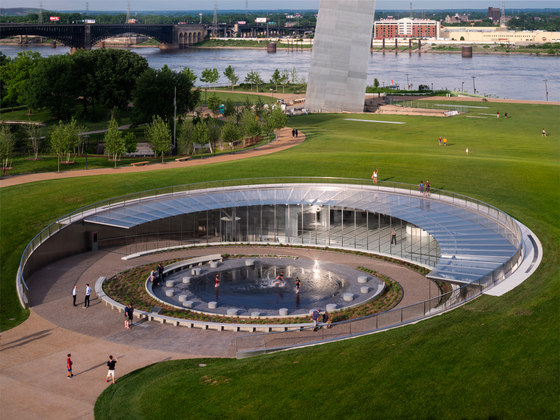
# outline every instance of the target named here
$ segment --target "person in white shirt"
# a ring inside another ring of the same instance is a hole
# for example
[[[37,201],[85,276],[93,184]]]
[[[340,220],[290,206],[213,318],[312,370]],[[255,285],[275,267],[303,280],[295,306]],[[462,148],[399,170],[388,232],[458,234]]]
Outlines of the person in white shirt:
[[[90,301],[90,296],[92,291],[93,291],[89,284],[86,284],[85,298],[84,303],[84,307],[89,307]]]
[[[76,284],[73,288],[72,294],[73,296],[73,306],[77,306],[76,302],[77,296],[77,287]]]

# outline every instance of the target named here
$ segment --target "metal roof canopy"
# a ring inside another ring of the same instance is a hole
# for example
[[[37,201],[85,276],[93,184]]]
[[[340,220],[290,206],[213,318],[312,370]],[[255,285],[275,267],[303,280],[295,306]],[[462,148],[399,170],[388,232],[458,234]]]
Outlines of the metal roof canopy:
[[[441,256],[429,277],[463,283],[475,280],[498,268],[515,254],[517,247],[505,236],[510,233],[504,225],[473,207],[460,206],[435,197],[431,199],[390,188],[362,186],[343,184],[268,184],[230,187],[182,192],[146,198],[114,207],[110,206],[84,218],[86,222],[128,229],[146,223],[188,213],[225,208],[264,205],[310,205],[343,207],[379,213],[398,218],[418,226],[433,236],[440,246]]]

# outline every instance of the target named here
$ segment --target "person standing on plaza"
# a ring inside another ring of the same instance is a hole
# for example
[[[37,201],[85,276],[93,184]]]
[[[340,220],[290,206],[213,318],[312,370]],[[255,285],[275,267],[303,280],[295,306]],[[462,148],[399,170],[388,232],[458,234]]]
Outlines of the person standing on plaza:
[[[91,287],[90,288],[89,284],[90,283],[86,284],[85,297],[84,303],[84,307],[89,307],[90,305],[90,296],[92,291],[93,291]]]
[[[424,195],[424,185],[423,181],[420,181],[419,186],[418,184],[419,191],[421,195]]]
[[[106,382],[108,382],[110,378],[111,380],[112,378],[112,383],[115,384],[115,367],[118,360],[117,358],[113,358],[111,354],[106,364],[108,368],[108,374],[107,372]]]
[[[77,295],[77,287],[78,286],[74,285],[72,293],[73,299],[73,305],[74,307],[78,305],[76,303]]]
[[[133,326],[133,317],[134,309],[132,303],[129,304],[128,316],[128,320],[129,328]]]
[[[69,352],[67,355],[67,378],[69,379],[73,377],[72,367],[73,363],[71,359],[71,355]]]
[[[546,136],[547,135],[545,130],[543,127],[542,132],[542,136]]]
[[[396,230],[397,229],[393,228],[391,234],[391,246],[394,242],[395,245],[397,245],[397,235]]]
[[[431,185],[429,181],[430,180],[426,180],[425,185],[425,195],[429,198],[431,195]]]
[[[299,293],[300,291],[301,286],[301,282],[299,278],[300,277],[296,277],[295,286],[296,284],[296,293]]]
[[[129,329],[129,314],[130,304],[127,304],[124,309],[124,319],[125,329]]]
[[[215,288],[218,288],[220,285],[220,277],[218,273],[215,276]]]
[[[162,264],[160,263],[159,263],[157,268],[158,272],[159,281],[162,282],[163,282],[164,276],[164,268]]]

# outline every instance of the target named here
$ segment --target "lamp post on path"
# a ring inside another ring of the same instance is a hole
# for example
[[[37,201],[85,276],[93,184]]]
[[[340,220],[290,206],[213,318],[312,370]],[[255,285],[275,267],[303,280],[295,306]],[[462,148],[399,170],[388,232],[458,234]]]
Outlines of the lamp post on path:
[[[549,99],[549,94],[547,86],[547,79],[544,79],[545,85],[546,100],[548,103]]]
[[[476,76],[472,76],[473,84],[473,93],[476,94],[476,90],[475,83]]]

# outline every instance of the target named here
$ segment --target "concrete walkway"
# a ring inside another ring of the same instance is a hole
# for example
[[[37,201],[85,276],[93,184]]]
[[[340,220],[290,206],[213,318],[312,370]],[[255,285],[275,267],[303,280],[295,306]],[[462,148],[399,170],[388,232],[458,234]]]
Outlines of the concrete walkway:
[[[105,362],[110,354],[118,358],[117,379],[127,373],[147,365],[166,360],[199,357],[235,357],[235,333],[191,329],[145,321],[138,323],[130,330],[124,330],[123,315],[102,304],[97,297],[93,295],[90,308],[83,308],[85,283],[92,285],[101,274],[107,277],[130,267],[174,257],[186,258],[215,253],[266,255],[273,253],[348,265],[355,268],[359,265],[374,269],[399,281],[404,289],[404,297],[399,306],[423,300],[436,293],[435,285],[414,271],[379,260],[331,251],[265,247],[217,247],[175,251],[163,254],[149,255],[125,262],[121,258],[124,253],[122,249],[92,252],[67,258],[48,265],[29,278],[31,311],[29,319],[17,327],[2,333],[0,345],[0,405],[4,419],[63,419],[93,418],[93,407],[100,393],[109,385],[105,383],[106,367]],[[74,378],[66,379],[65,361],[67,353],[71,353],[74,364]],[[72,306],[71,290],[74,284],[78,286],[79,304],[76,308]]]

